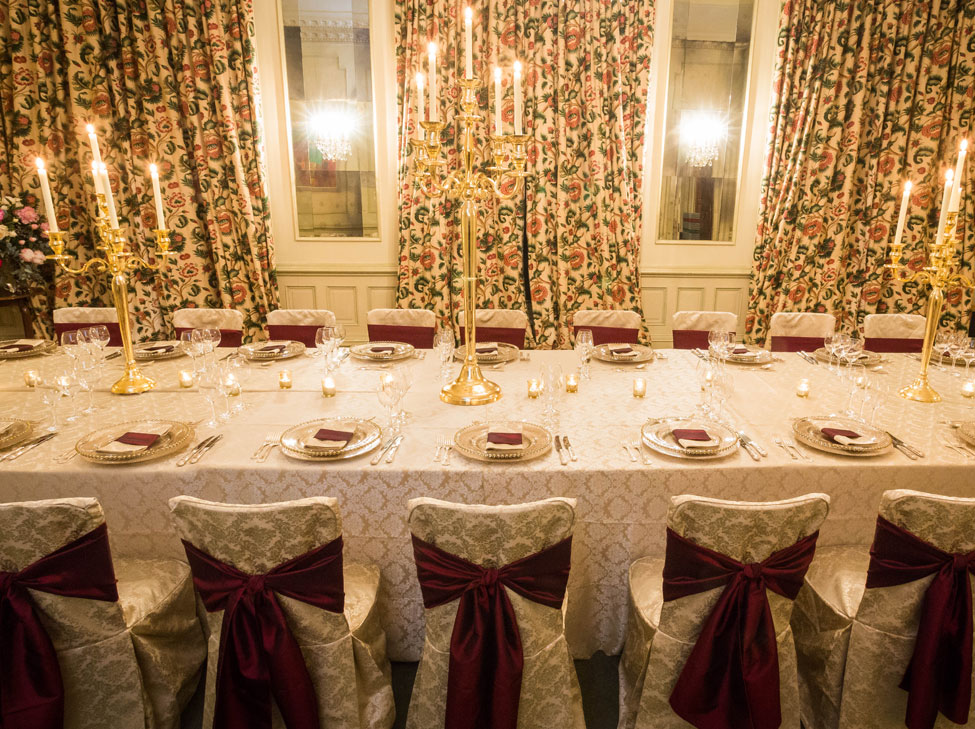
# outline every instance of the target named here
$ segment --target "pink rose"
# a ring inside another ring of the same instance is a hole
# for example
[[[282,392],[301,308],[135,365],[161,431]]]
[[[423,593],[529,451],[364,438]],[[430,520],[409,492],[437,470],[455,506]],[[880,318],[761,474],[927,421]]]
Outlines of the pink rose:
[[[24,261],[30,263],[33,261],[33,250],[25,248],[20,251],[20,258]]]
[[[36,210],[28,205],[15,212],[16,214],[23,223],[32,223],[38,221],[38,216]]]

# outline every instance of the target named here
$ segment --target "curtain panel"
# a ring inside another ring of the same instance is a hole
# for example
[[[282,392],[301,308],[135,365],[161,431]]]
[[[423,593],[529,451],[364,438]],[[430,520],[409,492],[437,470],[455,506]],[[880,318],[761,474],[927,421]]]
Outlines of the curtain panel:
[[[0,188],[15,193],[27,190],[40,194],[33,158],[46,158],[60,226],[69,231],[67,250],[82,263],[94,254],[94,187],[85,123],[94,124],[112,180],[119,217],[132,249],[153,260],[155,216],[148,164],[157,162],[173,247],[178,253],[162,273],[138,271],[132,276],[129,306],[136,336],[143,339],[171,331],[171,312],[180,307],[236,308],[244,314],[246,335],[261,331],[267,310],[276,306],[276,291],[259,123],[260,116],[252,0],[3,0],[0,4],[0,105]],[[76,276],[56,275],[55,306],[112,304],[104,274]]]
[[[765,341],[771,315],[777,311],[817,311],[835,314],[839,327],[848,331],[858,328],[869,313],[924,313],[928,287],[896,283],[883,269],[893,237],[905,180],[914,182],[905,237],[905,258],[914,269],[924,265],[926,247],[935,236],[946,170],[954,165],[960,140],[972,139],[975,98],[975,6],[971,0],[840,0],[785,0],[780,23],[769,140],[745,331],[754,341]],[[971,273],[975,250],[972,221],[975,208],[975,161],[970,153],[966,166],[958,248],[963,268]],[[970,293],[958,287],[947,291],[942,323],[957,327],[970,306]]]
[[[641,312],[639,272],[643,146],[654,16],[653,0],[488,0],[475,6],[473,62],[484,86],[479,96],[484,119],[476,137],[482,155],[486,150],[491,115],[487,91],[495,65],[505,69],[504,123],[507,133],[513,130],[512,64],[516,58],[524,64],[525,131],[529,136],[527,189],[515,201],[485,206],[478,222],[479,274],[478,308],[521,308],[532,315],[531,340],[537,347],[560,347],[569,343],[571,314],[581,308],[619,308]],[[400,243],[398,300],[401,306],[432,308],[443,324],[457,329],[456,314],[463,308],[458,203],[450,199],[431,200],[416,185],[413,140],[416,133],[416,71],[427,72],[427,42],[438,42],[441,119],[447,122],[443,150],[448,170],[458,166],[457,80],[463,72],[463,0],[395,0],[399,114],[399,223]]]

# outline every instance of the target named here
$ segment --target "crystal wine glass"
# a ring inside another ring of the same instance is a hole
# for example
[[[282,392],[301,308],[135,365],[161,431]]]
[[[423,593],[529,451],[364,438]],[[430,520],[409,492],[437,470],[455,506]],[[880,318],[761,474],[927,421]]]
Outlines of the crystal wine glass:
[[[594,347],[593,334],[590,329],[581,329],[576,333],[575,344],[575,350],[579,356],[581,365],[580,370],[582,379],[591,380],[591,369],[590,365],[592,352]]]

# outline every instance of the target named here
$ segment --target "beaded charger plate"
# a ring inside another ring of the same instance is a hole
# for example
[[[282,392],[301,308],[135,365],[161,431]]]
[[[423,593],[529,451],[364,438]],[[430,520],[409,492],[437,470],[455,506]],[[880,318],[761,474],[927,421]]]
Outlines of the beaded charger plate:
[[[306,348],[302,342],[291,340],[282,340],[280,341],[268,341],[256,342],[240,346],[237,351],[249,361],[268,361],[288,359],[299,356],[305,352]]]
[[[94,463],[117,465],[149,461],[171,455],[185,448],[192,440],[195,430],[192,424],[178,421],[148,419],[122,423],[98,429],[81,438],[76,444],[75,449],[82,458]],[[139,450],[122,453],[105,453],[100,450],[113,441],[128,432],[146,432],[156,429],[160,426],[170,426],[152,445]]]
[[[855,363],[869,367],[876,366],[882,363],[884,359],[880,353],[863,350]],[[815,350],[813,354],[818,361],[843,365],[847,364],[846,360],[839,359],[831,356],[824,346]]]
[[[138,361],[149,361],[170,359],[185,356],[185,352],[181,349],[179,342],[169,341],[161,341],[159,342],[149,342],[138,345],[134,348],[134,358]]]
[[[968,444],[975,447],[975,422],[969,421],[959,426],[958,431],[959,437]]]
[[[29,437],[33,430],[33,427],[29,421],[20,419],[0,419],[0,449],[6,449],[17,445]]]
[[[667,417],[649,420],[641,427],[641,436],[643,443],[656,452],[673,457],[695,460],[702,460],[723,458],[735,452],[738,446],[738,435],[729,428],[715,421],[704,418],[690,417]],[[673,434],[673,430],[703,430],[714,439],[718,439],[718,444],[710,447],[688,448],[680,445]]]
[[[644,345],[627,343],[608,343],[595,346],[592,352],[592,357],[601,361],[617,364],[640,363],[648,362],[653,360],[655,355],[653,349]],[[618,347],[630,347],[636,352],[636,356],[630,357],[612,354],[611,349]]]
[[[524,446],[521,450],[492,452],[486,449],[489,424],[484,422],[476,422],[457,431],[454,436],[454,443],[457,451],[466,457],[483,462],[508,462],[517,461],[522,462],[535,459],[547,453],[552,448],[552,437],[549,431],[541,425],[520,421]]]
[[[765,349],[755,348],[748,348],[748,353],[737,353],[731,352],[722,358],[723,361],[735,364],[748,365],[763,365],[772,362],[774,358],[773,353]],[[710,351],[714,352],[713,347]]]
[[[892,439],[886,432],[856,420],[839,416],[813,416],[796,419],[793,423],[793,432],[797,440],[815,449],[840,455],[864,457],[876,456],[888,452],[892,444]],[[845,444],[835,442],[821,432],[823,428],[833,428],[852,431],[871,441],[863,444]]]
[[[4,340],[0,340],[0,360],[9,359],[27,358],[52,353],[58,348],[56,342],[49,340],[43,340],[39,343],[34,345],[29,349],[21,351],[13,350],[4,350],[3,347],[14,345],[19,341],[16,339],[8,339]]]
[[[415,348],[410,344],[402,342],[388,341],[374,341],[349,347],[351,355],[359,359],[375,361],[397,361],[407,359],[414,356]]]
[[[372,420],[350,417],[334,417],[308,421],[294,426],[283,432],[280,438],[280,446],[285,455],[294,459],[320,462],[342,460],[364,455],[376,449],[381,443],[382,429]],[[339,430],[352,425],[354,434],[345,446],[337,449],[309,448],[306,443],[313,440],[316,433],[321,429]]]
[[[934,364],[939,364],[946,366],[966,367],[966,362],[963,358],[953,357],[947,352],[940,356],[936,353],[932,351],[930,362]],[[920,355],[913,355],[920,359]]]
[[[489,364],[516,361],[520,357],[520,352],[519,348],[508,343],[500,342],[480,342],[475,346],[478,348],[492,346],[497,348],[497,352],[489,352],[477,353],[476,357],[479,364]],[[466,346],[460,346],[455,349],[454,358],[457,361],[463,361],[466,357]]]

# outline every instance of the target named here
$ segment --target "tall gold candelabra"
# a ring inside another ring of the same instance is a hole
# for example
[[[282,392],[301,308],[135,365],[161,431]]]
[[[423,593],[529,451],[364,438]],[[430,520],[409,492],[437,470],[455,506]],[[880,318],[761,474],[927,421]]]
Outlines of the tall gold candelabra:
[[[476,169],[478,158],[474,140],[475,124],[484,118],[478,114],[477,92],[481,82],[476,77],[459,81],[463,93],[460,101],[461,143],[461,165],[451,173],[439,171],[442,165],[440,136],[446,124],[442,121],[420,121],[424,136],[419,140],[416,167],[420,187],[426,195],[436,199],[448,195],[461,201],[461,240],[465,311],[465,358],[457,379],[442,388],[441,399],[446,403],[458,405],[482,405],[496,401],[502,395],[500,386],[484,377],[477,360],[475,323],[477,272],[477,217],[480,205],[493,198],[510,201],[519,192],[526,176],[528,135],[492,135],[490,140],[493,163],[486,174]]]
[[[917,281],[931,286],[927,305],[925,333],[919,374],[911,384],[898,391],[903,398],[928,403],[939,402],[941,397],[928,382],[928,368],[943,306],[945,289],[951,286],[960,285],[968,288],[975,286],[975,279],[958,271],[958,261],[955,249],[955,232],[958,212],[947,212],[945,218],[945,227],[941,240],[935,240],[929,247],[927,265],[916,271],[910,271],[901,261],[903,253],[903,244],[899,242],[892,245],[890,262],[884,267],[891,271],[896,281],[907,282]]]
[[[170,242],[170,230],[157,228],[153,231],[160,261],[153,265],[129,250],[121,228],[112,228],[109,222],[105,194],[97,194],[97,232],[101,243],[97,247],[105,256],[93,258],[76,270],[66,264],[64,232],[48,232],[48,239],[53,252],[48,258],[54,260],[61,269],[70,274],[76,275],[92,271],[108,272],[111,276],[111,290],[121,332],[125,361],[125,373],[111,388],[114,394],[138,394],[154,388],[157,383],[143,374],[135,362],[127,303],[129,272],[139,268],[161,270],[169,256],[175,252],[169,250]]]

